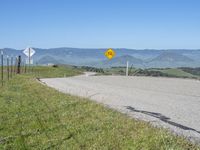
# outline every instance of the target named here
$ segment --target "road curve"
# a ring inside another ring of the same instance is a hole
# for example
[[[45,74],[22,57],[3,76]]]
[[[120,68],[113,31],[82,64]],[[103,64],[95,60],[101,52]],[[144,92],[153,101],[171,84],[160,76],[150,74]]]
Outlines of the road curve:
[[[152,124],[160,127],[161,126],[169,129],[175,133],[186,136],[188,138],[193,141],[200,143],[200,81],[188,79],[168,78],[144,77],[136,77],[114,76],[90,76],[90,73],[86,73],[88,74],[84,75],[66,78],[61,78],[41,79],[41,81],[45,83],[49,86],[54,88],[62,92],[89,98],[98,102],[104,104],[109,107],[116,109],[121,112],[126,113],[130,116],[139,119],[151,122]]]

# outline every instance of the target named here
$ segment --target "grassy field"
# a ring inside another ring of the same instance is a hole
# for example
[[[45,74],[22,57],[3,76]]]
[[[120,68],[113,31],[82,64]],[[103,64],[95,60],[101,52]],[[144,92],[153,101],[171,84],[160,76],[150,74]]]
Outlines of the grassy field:
[[[27,67],[25,72],[25,68],[23,67],[22,66],[20,70],[21,74],[30,74],[34,77],[40,78],[41,77],[45,78],[60,77],[71,76],[75,75],[80,74],[85,70],[81,69],[76,69],[75,67],[63,65],[63,66],[56,67],[48,66],[50,67],[44,66],[39,66]],[[3,68],[3,83],[8,81],[8,73],[7,68],[5,65]],[[14,77],[16,74],[16,69],[13,65],[13,71],[11,74],[11,67],[9,67],[9,78]],[[0,82],[2,82],[2,73],[0,73]],[[0,67],[0,71],[2,70]]]
[[[198,147],[192,144],[183,138],[172,135],[167,130],[155,128],[145,122],[132,119],[120,113],[107,108],[90,100],[64,94],[39,83],[35,78],[36,74],[32,73],[33,74],[17,75],[5,83],[4,87],[0,87],[0,149],[16,150],[31,149],[87,149],[85,150],[92,149],[144,149],[158,150],[171,149],[198,149]],[[40,72],[39,77],[60,77],[64,75],[69,76],[79,74],[82,72],[72,68],[54,68],[50,67],[44,68],[40,68],[35,69],[35,72]]]

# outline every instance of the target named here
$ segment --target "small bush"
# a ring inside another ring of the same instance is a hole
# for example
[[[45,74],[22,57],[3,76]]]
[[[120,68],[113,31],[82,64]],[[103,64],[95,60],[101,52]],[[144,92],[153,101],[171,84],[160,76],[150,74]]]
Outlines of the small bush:
[[[51,67],[58,68],[58,65],[54,64],[55,65],[51,65],[53,66]]]

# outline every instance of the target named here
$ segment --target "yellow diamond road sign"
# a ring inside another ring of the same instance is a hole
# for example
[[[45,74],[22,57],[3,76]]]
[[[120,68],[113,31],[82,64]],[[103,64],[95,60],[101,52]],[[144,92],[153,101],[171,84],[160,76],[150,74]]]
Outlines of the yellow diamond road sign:
[[[111,49],[109,49],[105,52],[105,56],[109,59],[112,59],[115,55],[115,51],[110,48]]]

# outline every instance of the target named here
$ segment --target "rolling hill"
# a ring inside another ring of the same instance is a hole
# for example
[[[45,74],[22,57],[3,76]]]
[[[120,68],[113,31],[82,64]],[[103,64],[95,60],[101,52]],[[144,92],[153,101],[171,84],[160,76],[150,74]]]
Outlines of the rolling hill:
[[[181,54],[179,54],[175,52],[164,52],[162,53],[158,56],[155,58],[151,60],[151,62],[154,61],[171,62],[190,62],[194,61],[194,60],[188,57]]]
[[[174,67],[191,66],[189,67],[195,66],[195,61],[191,58],[180,53],[174,52],[164,52],[162,53],[158,56],[151,60],[152,61],[147,62],[147,66],[156,67]]]

